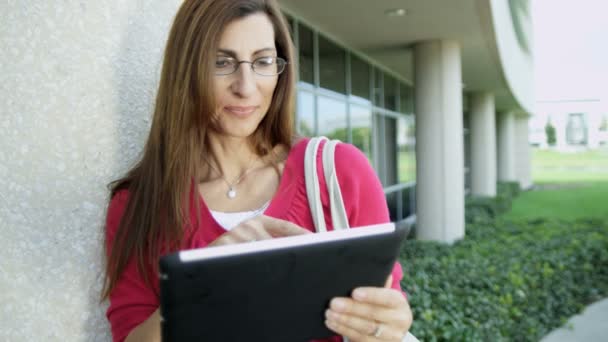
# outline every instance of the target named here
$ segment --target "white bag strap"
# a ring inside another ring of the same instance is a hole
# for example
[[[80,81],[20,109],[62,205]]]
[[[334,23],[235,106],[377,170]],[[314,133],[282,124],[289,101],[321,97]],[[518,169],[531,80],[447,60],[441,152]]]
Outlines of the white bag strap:
[[[305,153],[305,178],[307,191],[307,195],[314,224],[317,232],[327,232],[326,222],[325,224],[323,209],[321,200],[320,189],[317,171],[317,154],[321,142],[326,141],[323,150],[322,158],[326,187],[327,187],[330,200],[330,208],[332,219],[332,226],[336,229],[348,229],[349,225],[335,168],[335,148],[339,141],[337,140],[330,140],[325,137],[310,138]]]
[[[342,229],[349,229],[349,225],[338,179],[335,167],[335,151],[337,144],[341,141],[335,140],[330,140],[325,145],[323,149],[323,165],[326,184],[328,190],[330,201],[330,207],[332,219],[332,225],[335,230]]]
[[[326,232],[327,230],[324,218],[317,172],[317,159],[316,157],[319,145],[324,140],[328,138],[320,137],[318,138],[311,138],[308,143],[306,148],[304,164],[305,170],[306,191],[310,209],[315,227],[317,232]]]

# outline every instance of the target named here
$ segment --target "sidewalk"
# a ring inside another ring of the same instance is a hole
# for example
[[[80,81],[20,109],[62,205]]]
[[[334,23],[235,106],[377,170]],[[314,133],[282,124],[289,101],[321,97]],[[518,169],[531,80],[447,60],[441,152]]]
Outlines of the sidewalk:
[[[564,327],[555,330],[541,340],[541,342],[603,342],[608,341],[608,297],[587,307],[581,314],[571,317]],[[565,327],[572,326],[572,330]]]

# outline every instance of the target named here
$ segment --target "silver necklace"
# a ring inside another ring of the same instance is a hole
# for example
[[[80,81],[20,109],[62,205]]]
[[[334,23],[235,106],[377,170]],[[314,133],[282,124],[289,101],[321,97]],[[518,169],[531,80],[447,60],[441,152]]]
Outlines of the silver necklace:
[[[221,172],[219,172],[207,159],[207,164],[216,172],[217,172],[224,181],[228,186],[228,192],[227,190],[226,195],[229,199],[233,199],[237,197],[237,192],[234,186],[238,185],[243,178],[252,168],[253,163],[255,160],[255,158],[252,158],[251,162],[249,163],[249,167],[234,181],[232,183],[227,180]]]

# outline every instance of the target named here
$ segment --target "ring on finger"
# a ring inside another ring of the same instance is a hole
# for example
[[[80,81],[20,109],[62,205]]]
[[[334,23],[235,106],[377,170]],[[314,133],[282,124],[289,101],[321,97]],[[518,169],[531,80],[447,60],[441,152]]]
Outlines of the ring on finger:
[[[371,336],[376,337],[374,338],[379,338],[382,333],[384,327],[383,326],[381,323],[378,323],[374,331]]]

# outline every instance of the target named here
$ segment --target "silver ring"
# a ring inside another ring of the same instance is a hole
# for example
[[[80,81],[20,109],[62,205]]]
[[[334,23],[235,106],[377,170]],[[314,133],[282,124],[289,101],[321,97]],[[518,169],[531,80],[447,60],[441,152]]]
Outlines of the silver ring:
[[[383,329],[383,325],[380,323],[378,323],[378,324],[372,335],[373,337],[378,338],[382,333]]]

